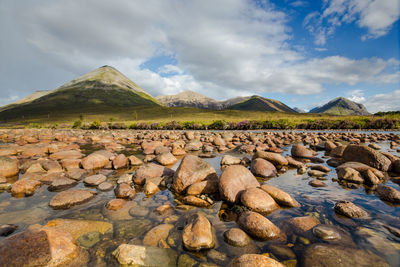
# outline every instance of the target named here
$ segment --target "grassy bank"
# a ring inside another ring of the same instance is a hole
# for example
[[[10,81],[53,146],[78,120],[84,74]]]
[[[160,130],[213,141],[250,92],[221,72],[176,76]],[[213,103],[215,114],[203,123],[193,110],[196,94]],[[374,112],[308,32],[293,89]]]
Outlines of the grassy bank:
[[[18,119],[2,122],[0,126],[4,128],[17,127],[46,127],[66,128],[74,126],[77,128],[112,128],[116,129],[120,128],[143,129],[230,129],[234,130],[259,129],[400,129],[400,114],[381,114],[378,116],[337,116],[321,114],[278,113],[254,111],[224,110],[217,111],[192,108],[171,108],[163,107],[141,108],[127,108],[117,107],[115,108],[104,108],[93,110],[79,110],[82,114],[69,114],[61,111],[39,116],[31,117],[27,114]]]

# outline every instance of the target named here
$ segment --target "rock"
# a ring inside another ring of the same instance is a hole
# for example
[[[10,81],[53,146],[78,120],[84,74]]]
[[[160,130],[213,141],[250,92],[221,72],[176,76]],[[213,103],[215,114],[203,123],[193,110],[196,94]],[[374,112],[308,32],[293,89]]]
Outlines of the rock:
[[[292,157],[303,158],[313,158],[315,153],[312,151],[308,149],[304,146],[299,144],[295,144],[297,145],[293,145],[291,149],[291,153]]]
[[[312,229],[314,235],[319,238],[323,240],[336,240],[341,239],[341,236],[337,229],[331,225],[319,224]]]
[[[85,248],[88,249],[92,247],[99,242],[100,242],[101,238],[101,234],[98,232],[90,232],[82,236],[77,239],[77,242],[80,246]]]
[[[321,171],[315,170],[310,170],[309,172],[308,170],[308,175],[312,177],[316,177],[319,178],[326,176],[326,173]]]
[[[70,178],[78,181],[82,179],[87,173],[85,170],[81,169],[72,169],[67,172],[68,177],[70,177]]]
[[[119,154],[114,160],[113,158],[112,164],[114,169],[118,169],[126,167],[128,164],[128,158],[123,154]]]
[[[149,210],[145,207],[139,206],[135,206],[129,209],[129,214],[134,217],[144,217],[148,215],[149,214]]]
[[[371,169],[365,170],[367,171],[362,172],[362,177],[364,178],[364,182],[369,185],[376,185],[380,183],[380,181],[379,179]]]
[[[347,266],[371,266],[372,262],[374,266],[385,267],[389,265],[385,260],[374,254],[370,252],[362,250],[345,247],[338,246],[334,245],[322,244],[314,244],[310,246],[307,246],[302,256],[302,266],[328,267]]]
[[[65,219],[56,219],[48,222],[42,229],[47,230],[47,229],[51,230],[55,230],[59,232],[69,233],[72,237],[75,240],[89,233],[94,232],[98,232],[101,234],[111,233],[113,230],[113,226],[111,223],[103,221],[87,220]]]
[[[146,234],[143,239],[143,245],[157,247],[160,241],[163,240],[165,241],[167,238],[171,229],[174,227],[172,224],[162,224],[153,228],[148,232]]]
[[[301,217],[295,217],[288,220],[288,223],[289,225],[296,233],[301,234],[311,229],[317,225],[320,224],[320,221],[314,217],[310,216],[303,216]]]
[[[328,140],[328,141],[325,142],[324,147],[327,152],[329,152],[333,150],[333,149],[337,147],[337,145],[333,143],[334,142]]]
[[[109,210],[113,210],[114,211],[121,209],[127,202],[127,200],[121,199],[113,199],[111,200],[107,203],[105,207]]]
[[[214,249],[207,251],[207,257],[213,261],[219,264],[224,264],[227,260],[228,258],[226,254],[222,252],[218,251]]]
[[[219,190],[221,197],[230,202],[234,203],[239,201],[241,192],[249,188],[255,187],[259,187],[260,185],[256,178],[254,176],[248,169],[243,166],[239,165],[232,165],[225,168],[221,175],[219,182]]]
[[[153,247],[149,246],[142,246],[125,244],[121,244],[112,254],[117,260],[121,265],[142,266],[161,266],[172,267],[176,266],[176,261],[177,257],[176,252],[171,249]]]
[[[35,163],[31,165],[25,172],[26,173],[46,173],[46,169],[45,171],[40,163]]]
[[[347,167],[345,168],[338,168],[336,169],[339,181],[340,180],[345,180],[349,182],[361,184],[362,183],[364,183],[364,179],[361,176],[359,172],[351,168]]]
[[[376,150],[380,150],[382,148],[380,146],[374,143],[371,143],[367,146]]]
[[[107,157],[101,154],[95,152],[82,159],[81,164],[84,169],[89,170],[93,169],[97,169],[105,167],[109,160]]]
[[[268,161],[261,158],[257,158],[252,161],[250,171],[256,176],[262,177],[264,178],[271,177],[276,175],[277,171],[274,165]]]
[[[304,164],[301,162],[296,160],[289,156],[284,157],[287,159],[288,163],[288,165],[296,168],[300,168],[304,167]]]
[[[250,243],[251,239],[250,238],[245,232],[238,228],[232,228],[232,229],[225,231],[223,236],[224,236],[225,243],[226,242],[230,245],[237,247],[242,247],[246,246]]]
[[[183,202],[190,205],[201,207],[206,207],[206,208],[210,206],[210,203],[200,198],[190,195],[191,196],[186,196],[183,198]]]
[[[283,237],[283,234],[279,228],[266,218],[258,213],[249,211],[250,212],[245,212],[240,215],[238,222],[240,228],[250,235],[261,240],[279,239]]]
[[[399,238],[400,238],[400,229],[387,225],[383,225],[390,233]],[[0,231],[1,233],[1,229]]]
[[[330,156],[338,158],[341,158],[343,155],[343,153],[346,148],[346,146],[340,145],[342,146],[338,146],[330,151]]]
[[[203,249],[208,249],[213,247],[214,243],[211,223],[208,220],[202,213],[198,212],[189,217],[186,225],[183,231],[182,238],[183,243],[185,248],[192,251],[197,251]]]
[[[12,233],[18,229],[18,226],[16,225],[11,224],[7,224],[5,225],[1,225],[0,228],[0,236],[8,236],[12,234]]]
[[[92,199],[96,194],[97,193],[89,190],[77,189],[70,189],[59,193],[51,199],[50,203],[50,207],[51,207],[55,209],[67,209],[75,205],[78,205],[88,201]]]
[[[210,194],[218,192],[218,180],[216,179],[210,179],[212,180],[207,180],[195,183],[191,185],[187,188],[187,194],[190,195]]]
[[[132,166],[139,166],[143,164],[142,160],[141,160],[135,156],[132,155],[128,157],[129,163]]]
[[[192,267],[196,266],[198,262],[191,257],[187,254],[181,254],[179,257],[177,267]]]
[[[225,155],[222,157],[221,164],[222,165],[240,165],[241,161],[241,159],[240,158],[229,155]]]
[[[312,186],[313,187],[325,187],[327,186],[323,181],[316,179],[313,180],[308,183],[308,184]]]
[[[62,167],[61,166],[57,161],[51,160],[44,160],[46,161],[42,161],[41,164],[44,169],[45,170],[49,172],[60,172],[62,171]]]
[[[392,187],[384,185],[379,185],[376,191],[377,196],[382,200],[397,204],[399,204],[400,202],[400,191],[399,191]]]
[[[13,184],[12,183],[11,190],[11,194],[16,197],[26,196],[30,196],[34,194],[37,189],[41,187],[42,183],[40,181],[25,179],[21,179],[23,180],[19,180]]]
[[[348,145],[343,153],[343,159],[346,161],[354,161],[363,163],[382,171],[388,171],[392,162],[386,157],[379,152],[369,147],[360,145]]]
[[[268,246],[268,252],[271,253],[280,260],[285,260],[296,259],[296,256],[292,249],[285,245],[277,244],[272,244]]]
[[[117,198],[128,198],[132,199],[135,195],[136,194],[135,190],[129,185],[124,183],[122,184],[117,185],[117,186],[114,190],[114,192]]]
[[[176,163],[178,160],[174,155],[169,152],[165,152],[160,154],[156,157],[156,161],[162,165],[164,166],[168,165],[172,165]]]
[[[19,171],[18,164],[18,160],[11,158],[7,156],[0,156],[0,176],[7,177],[11,177],[17,175]]]
[[[88,260],[88,255],[80,248],[75,244],[71,235],[67,233],[49,229],[43,230],[32,229],[19,233],[1,241],[0,244],[0,261],[2,266],[76,266],[85,265]]]
[[[131,185],[133,182],[133,175],[128,173],[126,173],[122,174],[119,178],[118,177],[117,184],[125,183]]]
[[[335,212],[341,215],[351,218],[362,218],[368,216],[368,213],[364,210],[353,203],[348,201],[340,201],[336,203],[334,207]]]
[[[255,254],[244,254],[234,259],[229,265],[229,267],[251,267],[255,266],[260,267],[284,267],[286,266],[273,259],[263,255]]]
[[[107,179],[106,175],[98,174],[96,175],[89,176],[84,179],[84,183],[91,186],[96,186],[103,182],[105,182]]]
[[[80,167],[81,160],[79,159],[63,159],[61,162],[62,167],[68,171],[75,169],[79,169]]]
[[[160,191],[160,190],[157,185],[156,186],[153,182],[149,181],[147,182],[146,183],[144,187],[144,191],[146,195],[152,195]]]
[[[158,207],[153,211],[156,215],[163,216],[168,216],[172,214],[173,214],[173,209],[171,205],[169,204],[166,204],[162,205]]]
[[[241,195],[241,203],[252,210],[263,214],[267,214],[270,213],[279,207],[272,197],[269,194],[262,190],[258,188],[247,188]]]
[[[261,151],[257,151],[255,155],[254,154],[254,158],[262,158],[270,162],[276,166],[284,166],[288,165],[288,160],[280,154],[271,152]]]
[[[135,175],[134,181],[135,183],[140,185],[144,185],[146,181],[146,179],[150,179],[158,177],[168,176],[172,176],[174,173],[174,171],[170,169],[160,165],[152,163],[150,163],[145,165],[141,166],[136,170]]]
[[[150,142],[142,142],[141,146],[143,151],[143,154],[147,155],[150,154],[154,154],[154,150],[159,146],[163,146],[163,144],[159,141],[152,141]]]
[[[306,167],[304,166],[297,169],[297,174],[302,175],[306,173],[307,171]]]
[[[178,193],[185,191],[189,186],[195,183],[200,182],[204,180],[209,180],[216,179],[217,175],[215,169],[209,163],[198,157],[193,155],[186,155],[182,160],[173,178],[173,189]]]
[[[75,186],[77,183],[77,181],[64,177],[59,177],[61,178],[57,178],[49,185],[48,190],[51,191],[57,191],[62,190]]]
[[[312,170],[316,170],[327,173],[331,171],[332,170],[328,167],[323,165],[313,165],[310,167]]]
[[[291,196],[287,193],[273,186],[268,185],[264,184],[265,185],[261,185],[261,189],[268,193],[276,202],[280,205],[291,207],[300,207],[300,204]]]
[[[82,153],[76,150],[64,150],[62,151],[61,151],[54,153],[50,155],[50,159],[55,160],[73,159],[78,159],[82,158]]]
[[[102,183],[98,185],[97,189],[99,189],[101,191],[109,191],[113,189],[114,187],[114,185],[109,182],[102,182]]]

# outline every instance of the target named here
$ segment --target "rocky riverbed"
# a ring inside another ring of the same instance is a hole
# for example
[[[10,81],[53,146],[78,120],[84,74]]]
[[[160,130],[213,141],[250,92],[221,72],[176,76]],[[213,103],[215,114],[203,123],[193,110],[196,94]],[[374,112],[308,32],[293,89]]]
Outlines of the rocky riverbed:
[[[386,132],[335,132],[265,131],[261,132],[241,131],[212,132],[204,131],[99,131],[30,129],[0,130],[0,266],[116,266],[121,265],[144,266],[381,266],[399,266],[400,259],[400,134]]]

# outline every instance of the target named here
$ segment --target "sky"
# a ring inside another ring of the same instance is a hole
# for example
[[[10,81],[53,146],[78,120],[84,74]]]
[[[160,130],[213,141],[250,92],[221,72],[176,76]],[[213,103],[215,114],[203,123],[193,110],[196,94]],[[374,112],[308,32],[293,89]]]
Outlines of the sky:
[[[400,92],[399,23],[400,9],[398,0],[196,0],[112,0],[0,0],[0,105],[5,105],[39,90],[53,89],[75,78],[104,65],[113,66],[154,96],[179,93],[188,89],[222,101],[235,96],[258,95],[279,100],[291,107],[297,107],[307,110],[341,96],[363,104],[370,112],[400,110]]]

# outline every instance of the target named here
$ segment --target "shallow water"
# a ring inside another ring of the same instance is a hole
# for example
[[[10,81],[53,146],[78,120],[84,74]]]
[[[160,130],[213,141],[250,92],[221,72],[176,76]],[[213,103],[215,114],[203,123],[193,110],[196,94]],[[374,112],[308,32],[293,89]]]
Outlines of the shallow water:
[[[366,188],[350,189],[343,187],[333,180],[336,176],[334,168],[329,167],[333,170],[328,174],[325,181],[328,187],[318,188],[311,187],[308,183],[311,179],[307,174],[298,175],[295,169],[291,169],[277,177],[259,180],[279,188],[290,194],[301,204],[301,208],[279,209],[266,216],[274,223],[285,230],[285,223],[289,218],[307,215],[317,217],[322,223],[334,225],[348,233],[350,237],[348,243],[339,244],[345,246],[351,245],[360,249],[369,250],[387,260],[391,266],[399,266],[400,258],[400,239],[391,234],[383,225],[388,225],[400,227],[400,206],[394,206],[381,200]],[[58,192],[51,192],[47,190],[47,186],[42,186],[33,196],[25,198],[14,198],[7,192],[0,193],[0,224],[15,224],[19,226],[17,232],[22,231],[32,224],[39,224],[43,225],[55,218],[68,218],[110,221],[113,225],[113,233],[101,236],[99,241],[88,249],[91,258],[89,266],[109,266],[118,265],[115,259],[111,256],[111,252],[122,243],[140,244],[145,233],[153,227],[161,223],[159,218],[150,214],[153,209],[163,204],[170,203],[176,207],[175,195],[166,188],[152,197],[147,197],[142,193],[138,193],[132,201],[150,211],[148,215],[141,217],[135,217],[129,220],[120,221],[108,219],[103,213],[103,207],[111,199],[115,198],[113,191],[104,192],[98,191],[98,195],[92,200],[87,203],[79,205],[67,210],[53,210],[48,206],[50,199]],[[189,211],[175,210],[175,214],[179,216],[178,221],[173,223],[175,228],[170,232],[170,236],[175,238],[175,244],[171,248],[176,251],[178,255],[186,254],[199,263],[204,262],[214,263],[225,267],[233,257],[246,253],[268,253],[272,257],[278,257],[269,251],[268,246],[274,242],[262,241],[256,241],[244,251],[243,248],[236,248],[224,243],[223,234],[226,230],[237,226],[235,219],[234,210],[239,207],[223,205],[222,201],[217,201],[210,209],[196,208]],[[214,250],[193,253],[184,250],[181,241],[181,235],[184,224],[185,215],[196,210],[202,210],[213,225],[217,241]],[[367,210],[371,218],[361,220],[338,217],[333,210],[334,204],[340,200],[350,200]],[[315,242],[322,243],[310,237],[306,239],[287,231],[288,243],[292,244],[292,250],[299,259],[306,245]],[[220,162],[223,154],[218,154],[213,158],[205,158],[214,166],[219,176],[221,172]],[[123,172],[134,172],[134,168],[113,173],[107,180],[114,182]],[[135,151],[135,147],[129,147],[121,153],[128,155],[134,155],[143,158],[140,152]],[[390,149],[388,143],[379,143],[383,150],[399,156],[397,152]],[[81,147],[85,155],[100,148],[90,146]],[[230,151],[225,154],[242,157],[251,155],[241,154],[235,151]],[[81,182],[73,188],[85,188],[85,184]],[[284,154],[289,154],[291,146],[286,146]],[[398,188],[399,186],[389,181],[385,184]],[[175,169],[179,166],[178,162],[170,168]],[[324,157],[323,152],[319,152],[319,157]]]

